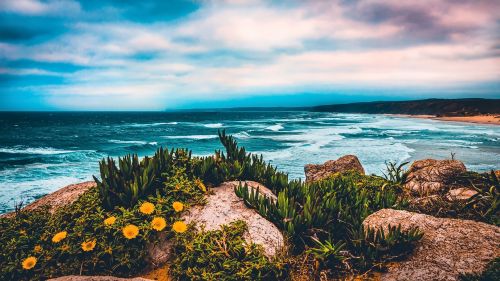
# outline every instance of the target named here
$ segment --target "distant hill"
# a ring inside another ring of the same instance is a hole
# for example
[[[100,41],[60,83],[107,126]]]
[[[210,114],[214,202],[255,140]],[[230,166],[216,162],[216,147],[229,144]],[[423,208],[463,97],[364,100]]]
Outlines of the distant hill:
[[[330,112],[353,113],[388,114],[428,115],[443,116],[469,116],[489,114],[500,114],[500,99],[466,98],[468,99],[431,99],[407,101],[389,101],[365,102],[342,104],[325,105],[312,107],[311,111]]]

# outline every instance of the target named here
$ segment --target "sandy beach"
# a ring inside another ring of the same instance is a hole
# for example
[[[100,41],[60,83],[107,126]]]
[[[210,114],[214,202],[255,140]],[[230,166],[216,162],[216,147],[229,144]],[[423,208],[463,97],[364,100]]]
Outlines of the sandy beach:
[[[500,125],[500,115],[483,115],[471,116],[441,117],[437,117],[433,115],[414,115],[394,114],[388,114],[391,116],[407,117],[414,118],[431,119],[445,121],[461,122],[472,123],[483,124],[496,125]]]

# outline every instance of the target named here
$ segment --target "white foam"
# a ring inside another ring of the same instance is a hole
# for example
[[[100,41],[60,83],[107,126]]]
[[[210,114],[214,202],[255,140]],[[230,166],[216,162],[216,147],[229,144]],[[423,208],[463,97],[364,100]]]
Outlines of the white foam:
[[[231,135],[234,137],[240,139],[247,139],[251,137],[250,134],[244,131],[242,132],[241,132]]]
[[[61,154],[72,153],[76,151],[68,150],[63,150],[54,148],[46,147],[42,147],[36,148],[30,147],[14,146],[16,147],[6,148],[0,148],[0,152],[2,153],[17,154],[35,154],[44,155]]]
[[[276,124],[271,126],[266,127],[267,130],[276,131],[278,131],[285,128],[280,124]]]
[[[120,144],[133,144],[144,145],[148,143],[149,142],[143,141],[127,141],[119,140],[115,140],[111,139],[113,140],[108,140],[108,142]]]
[[[219,128],[223,127],[223,124],[221,123],[215,123],[211,124],[205,124],[202,126],[209,128]]]
[[[214,139],[219,137],[216,135],[186,135],[184,136],[162,136],[162,138],[173,139],[193,139],[197,140],[208,139]]]

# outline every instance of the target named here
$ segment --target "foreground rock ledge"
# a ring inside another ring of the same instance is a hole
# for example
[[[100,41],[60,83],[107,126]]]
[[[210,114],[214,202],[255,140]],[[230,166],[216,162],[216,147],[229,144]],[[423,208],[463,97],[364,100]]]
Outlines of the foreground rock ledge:
[[[339,172],[356,171],[363,175],[365,174],[364,169],[359,160],[356,156],[352,155],[346,155],[341,157],[336,160],[330,160],[322,164],[309,164],[305,165],[304,169],[306,177],[306,182],[312,182],[321,180],[327,178],[332,175]]]
[[[460,273],[481,273],[489,262],[500,255],[500,228],[493,225],[467,220],[441,218],[404,211],[388,209],[383,209],[365,218],[363,225],[375,228],[401,225],[402,229],[408,229],[415,226],[424,232],[424,236],[408,259],[392,265],[387,272],[382,274],[381,280],[458,280]]]

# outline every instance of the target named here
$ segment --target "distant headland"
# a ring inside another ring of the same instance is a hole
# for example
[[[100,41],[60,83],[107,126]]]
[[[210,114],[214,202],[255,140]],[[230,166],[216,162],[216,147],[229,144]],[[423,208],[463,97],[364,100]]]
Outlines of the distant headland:
[[[430,99],[406,101],[383,101],[325,105],[311,107],[311,111],[350,113],[385,114],[399,115],[406,117],[428,118],[446,121],[471,122],[473,123],[492,124],[500,125],[500,99],[465,98],[467,99]]]

